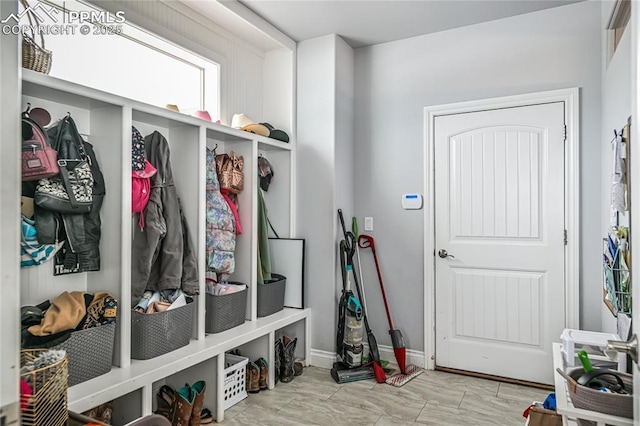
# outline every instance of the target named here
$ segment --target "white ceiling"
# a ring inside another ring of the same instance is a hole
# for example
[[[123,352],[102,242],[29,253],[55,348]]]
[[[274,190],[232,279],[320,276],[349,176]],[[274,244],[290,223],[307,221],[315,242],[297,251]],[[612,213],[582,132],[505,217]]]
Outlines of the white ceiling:
[[[582,0],[239,0],[242,4],[267,21],[295,41],[301,41],[329,34],[339,35],[354,48],[387,42],[445,30],[503,18],[573,3]]]

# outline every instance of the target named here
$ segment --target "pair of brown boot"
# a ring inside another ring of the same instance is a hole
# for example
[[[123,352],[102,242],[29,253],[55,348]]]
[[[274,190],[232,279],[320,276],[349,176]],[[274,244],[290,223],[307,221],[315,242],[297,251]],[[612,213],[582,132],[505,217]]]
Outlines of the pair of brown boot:
[[[246,368],[245,384],[247,392],[252,393],[256,393],[262,390],[266,390],[268,387],[267,383],[268,373],[268,364],[265,358],[261,358],[254,362],[248,362]]]
[[[205,381],[199,381],[191,385],[187,384],[177,391],[166,385],[160,389],[157,396],[158,406],[156,413],[167,417],[171,422],[172,426],[199,426],[205,423],[210,423],[209,419],[203,421],[202,415],[206,385]]]

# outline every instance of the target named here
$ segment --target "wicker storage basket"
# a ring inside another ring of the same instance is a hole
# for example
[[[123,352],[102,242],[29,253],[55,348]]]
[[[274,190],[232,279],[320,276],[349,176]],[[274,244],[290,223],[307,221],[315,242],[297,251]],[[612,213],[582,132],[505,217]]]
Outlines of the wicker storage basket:
[[[583,368],[578,368],[571,371],[568,375],[560,370],[559,370],[568,383],[569,395],[574,406],[578,408],[595,411],[607,414],[629,418],[633,418],[633,377],[629,374],[617,371],[614,371],[622,380],[629,395],[613,393],[607,393],[578,384],[577,381],[584,373]],[[614,384],[616,383],[615,379],[610,376],[605,375],[598,377],[598,381]],[[580,425],[595,425],[595,422],[580,420]]]
[[[61,360],[48,366],[21,375],[21,379],[29,383],[32,389],[32,395],[27,401],[23,401],[21,395],[21,405],[26,406],[21,415],[21,425],[26,426],[61,426],[66,425],[68,417],[67,404],[67,392],[68,384],[67,379],[68,371],[67,356]],[[34,350],[21,350],[21,366],[33,360],[48,349],[38,349]]]
[[[205,329],[206,333],[218,333],[243,324],[245,321],[247,301],[247,289],[230,294],[222,295],[206,295],[206,302]],[[230,282],[229,284],[242,284]]]
[[[26,0],[20,0],[26,12],[29,20],[31,31],[31,37],[25,33],[22,34],[22,67],[39,72],[47,74],[50,72],[52,61],[52,52],[45,49],[44,37],[41,31],[40,38],[41,43],[39,45],[35,40],[34,25],[38,25],[38,19]]]
[[[77,384],[107,373],[111,370],[112,366],[116,324],[112,323],[98,326],[83,330],[72,332],[70,337],[64,342],[52,348],[67,351],[69,377],[68,382],[68,386],[73,386]]]
[[[262,285],[257,285],[257,317],[264,317],[283,310],[284,304],[284,299],[286,280],[284,276],[272,273],[272,280],[269,281]]]
[[[189,344],[192,328],[195,303],[191,297],[187,297],[187,305],[162,312],[149,314],[136,312],[132,310],[131,357],[138,360],[144,360],[156,357],[167,353]]]

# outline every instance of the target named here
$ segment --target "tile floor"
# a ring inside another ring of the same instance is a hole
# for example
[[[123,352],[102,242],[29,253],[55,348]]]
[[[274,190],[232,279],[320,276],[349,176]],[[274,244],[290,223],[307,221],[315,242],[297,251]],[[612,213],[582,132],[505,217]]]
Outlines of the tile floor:
[[[370,381],[362,381],[345,384],[336,384],[331,378],[328,370],[315,367],[307,367],[302,374],[289,383],[279,383],[273,390],[252,394],[225,412],[224,425],[377,425],[405,425],[472,426],[523,426],[525,421],[521,414],[533,400],[542,401],[550,391],[437,371],[427,371],[402,387],[395,387]]]

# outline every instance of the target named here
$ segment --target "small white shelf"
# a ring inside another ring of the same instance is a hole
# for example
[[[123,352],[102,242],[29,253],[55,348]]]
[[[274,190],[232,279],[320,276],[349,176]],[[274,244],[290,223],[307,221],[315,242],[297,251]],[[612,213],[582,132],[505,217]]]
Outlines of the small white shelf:
[[[563,357],[563,348],[561,343],[553,343],[554,379],[555,387],[557,412],[563,416],[563,425],[573,425],[577,424],[576,419],[595,421],[598,426],[603,426],[607,425],[616,426],[633,426],[634,422],[633,419],[605,414],[589,410],[581,409],[574,407],[569,398],[569,392],[566,381],[556,370],[557,367],[567,372],[567,367]]]
[[[26,69],[22,69],[22,95],[31,96],[84,109],[94,109],[109,105],[124,106],[130,107],[139,117],[144,115],[150,124],[162,127],[173,127],[177,125],[189,125],[206,128],[208,138],[224,142],[245,141],[253,141],[258,145],[260,150],[266,150],[273,149],[289,151],[293,149],[292,144],[236,129],[192,116],[160,107],[143,103],[60,79]]]

